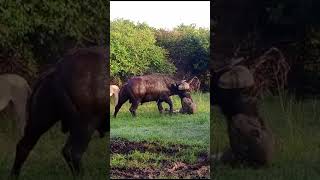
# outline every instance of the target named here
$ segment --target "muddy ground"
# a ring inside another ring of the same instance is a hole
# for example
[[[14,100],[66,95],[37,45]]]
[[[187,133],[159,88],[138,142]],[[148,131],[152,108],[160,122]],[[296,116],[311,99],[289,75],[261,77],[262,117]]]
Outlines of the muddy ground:
[[[150,153],[162,155],[168,157],[168,158],[162,160],[158,163],[157,167],[152,166],[134,167],[117,167],[111,166],[111,178],[128,178],[141,179],[166,178],[180,178],[187,179],[189,178],[194,179],[205,178],[209,178],[210,172],[210,168],[209,164],[208,153],[201,153],[197,156],[197,160],[191,164],[186,162],[180,161],[176,161],[178,154],[182,152],[188,148],[192,148],[191,146],[183,145],[171,145],[165,146],[158,143],[151,143],[146,141],[138,142],[133,142],[123,139],[116,138],[111,140],[111,156],[118,154],[122,155],[126,157],[132,153],[138,151],[142,153]]]

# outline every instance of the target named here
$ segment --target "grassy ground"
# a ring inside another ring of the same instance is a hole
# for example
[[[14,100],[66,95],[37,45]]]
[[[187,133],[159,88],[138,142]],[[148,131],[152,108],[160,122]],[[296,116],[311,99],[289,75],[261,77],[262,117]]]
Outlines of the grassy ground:
[[[112,178],[123,177],[132,178],[136,177],[165,178],[175,178],[182,177],[187,178],[199,176],[204,177],[209,177],[209,170],[205,170],[205,166],[199,165],[200,161],[206,161],[209,150],[209,108],[209,94],[201,94],[199,93],[192,96],[197,105],[197,113],[190,115],[175,114],[171,116],[167,114],[161,114],[159,113],[155,102],[146,103],[138,107],[136,119],[132,117],[129,111],[130,104],[127,102],[121,109],[116,118],[111,117],[111,170]],[[174,108],[177,109],[181,107],[180,99],[174,96]],[[114,105],[110,105],[112,114]],[[168,107],[164,102],[164,107]],[[198,163],[199,167],[195,167]]]
[[[48,180],[62,180],[73,179],[69,169],[62,156],[61,151],[67,137],[67,136],[60,131],[60,124],[58,124],[48,132],[42,136],[28,158],[22,170],[21,177],[20,179],[25,180],[45,179]],[[11,167],[13,163],[15,152],[15,146],[19,139],[15,123],[10,113],[3,112],[0,115],[0,179],[7,179]],[[100,139],[97,134],[95,134],[89,146],[88,150],[83,157],[83,166],[85,170],[85,173],[82,179],[84,180],[99,179],[103,180],[107,179],[106,170],[106,160],[107,154],[106,138]]]
[[[288,96],[281,96],[281,98],[277,97],[269,97],[261,101],[261,113],[265,120],[271,127],[275,135],[276,141],[276,150],[273,164],[269,167],[257,170],[246,168],[233,169],[224,165],[218,165],[212,168],[212,174],[214,174],[214,179],[221,179],[225,180],[232,179],[244,179],[253,180],[258,179],[287,180],[309,180],[320,179],[320,101],[309,99],[299,103]],[[226,132],[226,125],[225,120],[220,113],[218,109],[215,106],[212,114],[213,120],[211,123],[212,138],[211,145],[213,152],[223,151],[228,145],[228,140]]]

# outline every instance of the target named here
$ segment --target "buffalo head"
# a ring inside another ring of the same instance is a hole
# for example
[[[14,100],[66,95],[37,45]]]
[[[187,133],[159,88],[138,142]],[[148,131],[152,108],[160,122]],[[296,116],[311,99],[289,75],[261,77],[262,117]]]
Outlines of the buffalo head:
[[[252,74],[247,67],[238,64],[243,61],[243,58],[238,59],[235,59],[231,60],[231,63],[220,68],[214,71],[212,77],[211,81],[212,87],[212,94],[214,94],[214,96],[209,96],[212,98],[216,98],[210,101],[214,104],[219,104],[219,101],[226,101],[226,99],[232,99],[232,95],[237,94],[242,90],[253,87],[255,83],[254,78]]]
[[[173,94],[177,94],[178,96],[182,98],[184,97],[188,97],[188,95],[190,92],[190,83],[185,80],[181,80],[183,81],[177,82],[171,85],[171,90]]]

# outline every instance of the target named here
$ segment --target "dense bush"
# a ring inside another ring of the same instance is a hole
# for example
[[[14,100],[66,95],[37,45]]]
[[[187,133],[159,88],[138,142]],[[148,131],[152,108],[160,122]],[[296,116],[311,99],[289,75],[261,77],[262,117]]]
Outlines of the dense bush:
[[[210,41],[208,29],[199,28],[194,25],[180,25],[172,30],[155,29],[144,23],[135,23],[128,20],[118,19],[111,22],[111,37],[110,41],[111,55],[111,73],[112,79],[118,83],[134,75],[139,75],[156,72],[165,73],[174,73],[181,78],[190,78],[193,76],[197,76],[202,82],[202,88],[208,90],[209,88],[209,71],[208,67],[209,59],[209,47]]]
[[[210,55],[209,49],[210,43],[210,33],[208,29],[198,28],[194,25],[179,25],[179,26],[170,31],[165,30],[161,30],[161,29],[157,31],[157,44],[162,47],[168,50],[170,58],[177,68],[178,74],[189,77],[194,76],[198,76],[202,83],[202,88],[208,90],[209,88],[209,69],[208,67]]]
[[[230,60],[232,56],[241,56],[247,59],[256,59],[271,47],[277,47],[282,51],[291,67],[288,77],[289,77],[288,87],[290,91],[305,94],[317,91],[320,93],[319,84],[319,71],[320,63],[319,59],[320,51],[320,24],[319,17],[320,13],[319,9],[320,1],[316,0],[275,0],[265,1],[245,0],[241,1],[233,0],[216,0],[212,12],[213,21],[215,25],[214,33],[212,33],[215,45],[213,50],[215,54],[212,65],[216,65],[222,61],[226,62]],[[308,86],[312,87],[312,91],[306,90]],[[213,69],[220,66],[212,66]]]
[[[27,1],[0,1],[0,54],[1,60],[8,61],[18,59],[25,63],[32,72],[36,73],[38,65],[56,62],[68,48],[81,47],[96,45],[105,45],[108,41],[108,29],[109,21],[108,17],[109,11],[109,1],[100,0],[96,1],[75,0],[71,1],[57,0],[37,1],[39,0],[31,0]]]
[[[135,75],[140,75],[152,72],[169,73],[173,73],[175,69],[174,65],[169,62],[167,58],[167,51],[164,49],[156,45],[156,38],[154,30],[146,24],[136,24],[128,20],[119,19],[111,22],[110,53],[111,64],[110,67],[111,75],[113,79],[119,79],[124,80],[129,77]]]

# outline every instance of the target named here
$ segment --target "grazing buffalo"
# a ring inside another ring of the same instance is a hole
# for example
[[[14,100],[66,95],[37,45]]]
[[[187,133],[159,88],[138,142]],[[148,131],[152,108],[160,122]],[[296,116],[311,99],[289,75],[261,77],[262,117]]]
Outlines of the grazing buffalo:
[[[189,82],[185,80],[178,80],[170,76],[161,74],[150,74],[152,75],[147,75],[134,77],[128,80],[123,86],[120,90],[118,103],[115,108],[114,117],[115,117],[123,104],[128,100],[131,104],[130,111],[132,116],[136,116],[136,110],[140,102],[141,103],[155,101],[157,102],[159,112],[162,113],[163,111],[162,102],[168,103],[170,110],[170,115],[173,111],[173,107],[172,102],[170,96],[177,95],[181,98],[185,97],[188,92],[190,88]]]
[[[119,93],[120,89],[118,86],[114,85],[110,85],[110,97],[113,96],[114,96],[115,101],[115,105],[117,105],[119,97]]]
[[[22,137],[24,130],[26,118],[26,106],[27,98],[31,91],[29,86],[26,80],[20,76],[15,74],[1,74],[0,77],[0,87],[1,91],[0,96],[0,111],[1,111],[12,102],[13,106],[14,109],[17,116],[17,126],[20,134]]]
[[[62,153],[74,176],[79,175],[81,167],[80,162],[83,154],[86,150],[92,135],[97,129],[102,137],[109,129],[109,123],[107,121],[109,106],[107,92],[108,77],[107,66],[107,49],[91,48],[84,48],[71,51],[65,55],[63,59],[57,63],[54,67],[42,75],[35,84],[27,102],[27,120],[23,137],[17,144],[14,164],[10,175],[17,177],[27,157],[43,133],[47,132],[56,122],[61,121],[63,133],[69,132],[69,136],[63,149]]]
[[[213,74],[212,85],[213,83],[212,90],[212,103],[219,105],[227,120],[228,133],[229,135],[230,149],[225,152],[224,153],[214,157],[226,163],[229,163],[234,165],[240,163],[250,165],[256,167],[267,165],[271,162],[273,155],[274,141],[272,133],[265,121],[260,117],[256,98],[251,95],[251,90],[255,84],[252,74],[246,67],[234,64],[220,69]]]

